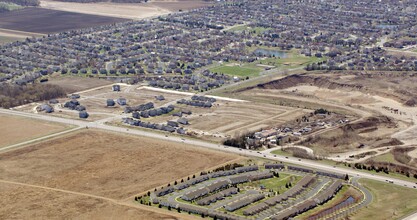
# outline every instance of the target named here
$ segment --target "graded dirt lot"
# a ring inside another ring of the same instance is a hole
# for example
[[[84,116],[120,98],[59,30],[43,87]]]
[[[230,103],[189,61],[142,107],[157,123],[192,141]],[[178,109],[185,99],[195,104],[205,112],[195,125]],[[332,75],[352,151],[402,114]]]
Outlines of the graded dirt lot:
[[[73,194],[70,192],[63,192],[29,186],[24,186],[8,183],[0,182],[0,213],[0,219],[167,219],[180,219],[174,216],[175,213],[162,214],[145,210],[140,207],[133,207],[138,205],[122,204],[104,199],[90,197],[82,195]],[[183,219],[188,217],[186,215],[180,218]]]
[[[201,0],[162,0],[150,1],[146,3],[113,3],[109,2],[91,3],[60,2],[58,1],[42,0],[40,5],[42,8],[49,9],[72,12],[95,15],[107,16],[130,19],[141,19],[164,15],[181,10],[187,10],[211,5],[212,4]]]
[[[229,135],[235,135],[236,133],[243,132],[254,131],[271,126],[277,125],[296,118],[306,113],[300,109],[281,107],[268,104],[262,104],[251,102],[236,102],[218,101],[212,108],[208,109],[184,106],[183,107],[191,110],[193,114],[189,116],[191,127],[198,130],[206,131],[212,133],[223,133]]]
[[[126,19],[103,16],[83,14],[38,8],[27,8],[0,14],[0,28],[27,32],[40,33],[55,33],[75,29],[79,29],[120,22],[127,21]]]
[[[112,3],[108,2],[96,3],[83,3],[67,2],[51,1],[41,1],[41,7],[47,9],[52,9],[62,11],[72,12],[85,14],[105,16],[120,18],[133,19],[140,19],[167,14],[172,11],[155,6],[157,5],[138,3]]]
[[[26,141],[64,130],[67,127],[64,125],[42,121],[35,120],[13,116],[4,115],[0,114],[0,147],[2,147]]]
[[[48,82],[46,83],[48,84],[57,85],[64,89],[68,94],[72,93],[86,90],[98,87],[112,84],[112,82],[107,80],[95,78],[78,77],[64,76],[66,77],[56,76],[54,77],[50,77]]]
[[[141,137],[135,137],[93,130],[89,129],[77,132],[61,137],[16,150],[0,154],[0,175],[2,180],[6,180],[55,188],[106,197],[112,199],[125,199],[174,181],[238,158],[237,156],[192,147],[184,144],[168,142]]]

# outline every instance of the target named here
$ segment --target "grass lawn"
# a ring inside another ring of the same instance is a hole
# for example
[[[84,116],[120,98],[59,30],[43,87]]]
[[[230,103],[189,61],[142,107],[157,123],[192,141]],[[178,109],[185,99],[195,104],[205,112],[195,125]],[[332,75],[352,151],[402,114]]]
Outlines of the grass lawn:
[[[372,160],[379,162],[388,162],[397,164],[401,164],[397,161],[396,161],[392,153],[390,152],[385,154],[384,154],[374,157],[372,157]]]
[[[369,189],[373,195],[373,200],[371,204],[366,208],[359,210],[358,213],[351,217],[350,219],[354,220],[381,219],[399,219],[416,211],[417,209],[417,192],[416,190],[390,184],[367,179],[362,179],[358,181]]]
[[[221,73],[233,76],[244,77],[250,76],[248,77],[258,76],[260,72],[260,69],[255,67],[239,66],[229,66],[223,65],[225,66],[215,67],[209,70],[212,72],[214,72]]]
[[[288,174],[280,172],[279,174],[280,178],[273,178],[260,180],[258,181],[245,183],[241,185],[239,185],[240,188],[244,188],[246,186],[255,187],[259,187],[262,185],[264,186],[266,191],[272,190],[276,192],[278,191],[280,194],[288,190],[285,186],[287,183],[291,182],[292,186],[294,186],[302,177],[300,176]]]
[[[280,150],[275,150],[270,153],[283,156],[292,156],[292,153],[287,152]]]
[[[324,58],[310,57],[299,54],[289,53],[287,58],[267,58],[257,61],[260,64],[275,66],[284,69],[288,68],[292,68],[301,66],[305,66],[308,64],[319,62],[325,60]]]

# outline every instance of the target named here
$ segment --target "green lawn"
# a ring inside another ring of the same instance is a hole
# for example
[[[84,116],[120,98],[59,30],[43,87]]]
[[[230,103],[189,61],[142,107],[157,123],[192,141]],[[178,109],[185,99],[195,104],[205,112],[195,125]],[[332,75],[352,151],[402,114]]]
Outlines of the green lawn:
[[[400,219],[405,216],[409,215],[417,210],[417,190],[381,182],[372,180],[362,179],[358,181],[369,189],[373,195],[373,200],[371,204],[366,208],[359,210],[357,214],[353,215],[350,219],[355,220],[361,220],[388,219]]]
[[[209,70],[212,72],[222,73],[225,74],[233,76],[243,77],[247,77],[247,76],[251,77],[255,76],[259,76],[260,70],[261,72],[260,68],[252,67],[248,67],[244,65],[242,66],[237,66],[239,65],[234,66],[230,66],[222,65],[224,66],[215,67]]]
[[[324,60],[324,58],[319,58],[312,56],[313,57],[309,57],[299,54],[288,53],[288,57],[284,58],[266,58],[262,60],[256,61],[260,64],[269,65],[284,68],[292,68],[301,66],[305,66],[308,64],[319,62]]]
[[[397,161],[396,161],[392,153],[388,152],[390,153],[386,153],[375,157],[370,158],[373,160],[379,162],[388,162],[397,164],[401,164]]]
[[[245,183],[241,185],[239,185],[240,188],[244,188],[246,186],[255,187],[259,187],[262,185],[266,188],[265,190],[267,191],[272,190],[276,192],[282,193],[289,189],[284,186],[288,183],[291,182],[292,186],[294,186],[301,178],[301,176],[293,175],[280,172],[279,174],[280,178],[275,178],[265,179],[257,181]]]
[[[292,153],[287,152],[280,150],[275,150],[270,153],[283,156],[292,156]]]

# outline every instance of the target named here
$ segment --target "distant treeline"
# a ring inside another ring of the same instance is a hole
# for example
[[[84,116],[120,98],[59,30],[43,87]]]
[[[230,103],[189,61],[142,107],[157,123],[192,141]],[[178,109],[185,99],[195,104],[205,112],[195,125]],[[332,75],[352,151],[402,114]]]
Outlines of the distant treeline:
[[[147,0],[56,0],[58,1],[65,2],[69,2],[84,3],[88,3],[103,2],[107,2],[124,3],[140,3],[149,1]]]
[[[55,85],[43,84],[31,84],[23,86],[14,85],[6,84],[2,84],[0,87],[0,107],[5,108],[9,108],[33,102],[39,101],[48,100],[60,97],[64,97],[66,93],[61,87]]]
[[[0,2],[12,3],[23,6],[39,6],[40,2],[39,0],[0,0]]]

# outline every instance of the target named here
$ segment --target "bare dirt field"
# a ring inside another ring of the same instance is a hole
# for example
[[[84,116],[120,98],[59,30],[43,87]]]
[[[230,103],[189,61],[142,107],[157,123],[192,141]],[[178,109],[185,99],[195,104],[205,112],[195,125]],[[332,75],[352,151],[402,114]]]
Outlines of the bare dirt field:
[[[108,2],[96,3],[82,3],[66,2],[52,1],[46,0],[48,1],[41,1],[41,7],[46,9],[50,9],[62,11],[72,12],[85,14],[105,16],[120,18],[131,19],[140,19],[152,17],[167,14],[169,14],[171,11],[167,9],[161,8],[155,5],[146,3],[112,3]]]
[[[287,120],[291,120],[306,113],[301,110],[290,108],[280,107],[268,104],[262,104],[251,102],[237,102],[217,101],[215,106],[209,109],[205,109],[194,107],[183,107],[191,110],[193,114],[189,116],[191,127],[198,130],[206,131],[212,133],[221,133],[231,135],[241,132],[255,131],[267,127],[286,122]]]
[[[25,8],[27,9],[18,10],[0,14],[0,28],[27,32],[40,33],[54,33],[68,30],[79,29],[120,22],[127,21],[126,19],[94,15],[83,14],[38,8]]]
[[[63,192],[29,186],[24,186],[1,182],[0,187],[0,217],[2,219],[167,219],[180,219],[170,214],[164,214],[153,212],[136,207],[117,203],[103,199]]]
[[[91,129],[78,132],[13,151],[0,154],[0,175],[2,180],[12,181],[55,188],[106,197],[112,199],[123,199],[155,188],[178,179],[185,177],[238,158],[237,156],[197,148],[183,144],[162,141],[141,137],[134,137],[105,132],[96,131]]]
[[[50,84],[57,85],[59,86],[65,90],[68,94],[86,90],[98,87],[112,84],[112,82],[107,80],[95,78],[77,77],[72,77],[68,76],[64,77],[58,76],[54,76],[56,77],[50,77],[48,82],[45,83]]]
[[[0,114],[0,138],[0,147],[7,146],[12,144],[16,144],[21,142],[44,136],[48,134],[57,133],[55,132],[63,131],[66,127],[65,125],[35,120],[13,116],[3,115]]]
[[[49,9],[72,12],[87,14],[106,16],[130,19],[140,19],[153,17],[167,14],[181,10],[186,10],[208,6],[212,4],[201,0],[162,0],[150,1],[146,3],[112,3],[108,2],[92,3],[58,2],[60,1],[42,0],[40,4],[42,8]]]

